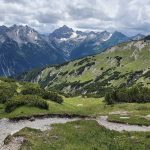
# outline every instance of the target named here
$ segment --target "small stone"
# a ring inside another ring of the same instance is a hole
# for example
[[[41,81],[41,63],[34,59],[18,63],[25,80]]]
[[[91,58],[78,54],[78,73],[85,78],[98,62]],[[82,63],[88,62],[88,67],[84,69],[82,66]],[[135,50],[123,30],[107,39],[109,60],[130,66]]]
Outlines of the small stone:
[[[31,121],[35,121],[35,119],[36,118],[32,117],[28,120]]]

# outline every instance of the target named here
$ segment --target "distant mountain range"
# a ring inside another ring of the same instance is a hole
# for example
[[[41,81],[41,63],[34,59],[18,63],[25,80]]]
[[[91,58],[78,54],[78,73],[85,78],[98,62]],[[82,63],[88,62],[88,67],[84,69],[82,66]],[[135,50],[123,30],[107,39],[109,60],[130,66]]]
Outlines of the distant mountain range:
[[[66,26],[64,26],[60,28],[55,30],[54,32],[49,35],[49,41],[55,48],[59,50],[59,49],[62,51],[58,51],[68,60],[70,60],[82,57],[99,53],[103,51],[108,48],[123,42],[126,42],[132,40],[138,40],[144,38],[145,36],[141,34],[137,34],[136,36],[129,37],[120,32],[116,31],[114,33],[110,33],[106,31],[100,32],[92,32],[94,31],[89,32],[75,31],[73,29]]]
[[[56,30],[48,35],[43,35],[39,33],[30,27],[28,26],[14,25],[10,27],[0,26],[0,75],[5,76],[9,76],[32,69],[32,68],[43,67],[50,64],[58,64],[66,61],[71,60],[85,56],[99,53],[110,47],[118,44],[124,42],[132,40],[138,40],[145,37],[141,33],[136,36],[132,37],[128,37],[125,35],[117,31],[112,34],[106,31],[102,32],[92,32],[94,31],[89,32],[75,31],[71,28],[64,26]]]

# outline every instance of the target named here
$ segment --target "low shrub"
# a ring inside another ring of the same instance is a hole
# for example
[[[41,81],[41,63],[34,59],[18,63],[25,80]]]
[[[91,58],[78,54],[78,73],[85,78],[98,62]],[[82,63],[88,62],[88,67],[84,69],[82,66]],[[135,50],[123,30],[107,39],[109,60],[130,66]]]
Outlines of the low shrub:
[[[0,103],[4,103],[14,95],[16,91],[16,87],[10,84],[3,82],[5,83],[0,84]]]
[[[5,111],[7,112],[11,112],[14,111],[17,107],[24,106],[24,105],[37,107],[43,109],[48,109],[49,107],[49,106],[46,101],[41,98],[41,97],[33,95],[17,95],[13,97],[6,103]]]
[[[42,95],[42,94],[44,91],[45,90],[39,87],[34,87],[30,86],[32,87],[27,87],[22,90],[21,93],[21,94],[26,95]]]
[[[139,103],[143,103],[150,102],[150,89],[146,87],[138,86],[134,86],[134,87],[127,89],[115,90],[111,92],[106,94],[105,97],[105,101],[108,105],[109,104],[124,102],[132,103],[134,102]]]
[[[37,96],[44,98],[42,99],[51,100],[58,103],[62,103],[63,101],[62,97],[58,95],[58,94],[54,92],[48,91],[39,87],[28,87],[26,88],[21,91],[21,94],[26,95],[39,95]]]
[[[48,99],[58,103],[61,104],[63,102],[63,98],[56,93],[48,91],[44,91],[42,95],[42,98],[48,100]]]

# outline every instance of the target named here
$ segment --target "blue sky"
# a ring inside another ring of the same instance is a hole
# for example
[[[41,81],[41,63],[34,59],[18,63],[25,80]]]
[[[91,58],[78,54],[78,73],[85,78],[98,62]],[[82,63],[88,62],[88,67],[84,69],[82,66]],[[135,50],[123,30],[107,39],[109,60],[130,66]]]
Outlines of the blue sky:
[[[26,24],[30,26],[43,33],[50,32],[59,27],[63,25],[66,25],[73,28],[77,30],[94,30],[99,31],[106,30],[112,32],[116,30],[120,31],[129,35],[132,35],[138,33],[150,34],[150,0],[0,0],[0,25],[10,26],[14,24],[21,24],[25,25]]]

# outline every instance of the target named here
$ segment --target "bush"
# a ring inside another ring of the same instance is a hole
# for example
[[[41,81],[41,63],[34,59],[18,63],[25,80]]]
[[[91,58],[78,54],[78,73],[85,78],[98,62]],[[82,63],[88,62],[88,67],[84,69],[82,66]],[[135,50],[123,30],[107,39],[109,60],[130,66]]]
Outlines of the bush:
[[[115,103],[115,98],[113,94],[111,93],[107,93],[105,96],[105,100],[107,105],[111,105]]]
[[[44,93],[43,91],[42,98],[47,100],[47,99],[51,100],[60,104],[63,102],[63,98],[56,93],[48,91],[45,91]]]
[[[6,104],[5,111],[7,112],[11,112],[13,111],[18,107],[26,105],[29,106],[33,106],[43,109],[48,109],[49,107],[46,101],[41,98],[41,97],[33,95],[17,95],[19,96],[15,96],[10,99]]]
[[[16,87],[12,84],[13,85],[3,82],[4,83],[0,84],[0,103],[4,103],[13,96],[16,91]]]
[[[16,82],[16,80],[12,78],[10,78],[0,77],[0,80],[8,83]]]
[[[42,95],[42,94],[44,91],[44,89],[42,89],[39,87],[31,87],[33,86],[29,87],[31,86],[27,87],[21,91],[21,94],[26,95],[40,95],[38,96]]]
[[[48,100],[48,99],[58,103],[62,103],[63,101],[62,97],[60,96],[56,93],[48,91],[39,87],[28,87],[24,89],[21,91],[21,94],[26,95],[37,95],[43,98],[44,99]]]
[[[132,103],[134,102],[139,103],[143,103],[150,102],[150,89],[146,87],[136,86],[133,87],[129,89],[123,89],[114,91],[110,93],[107,93],[105,96],[105,102],[108,104],[124,102]]]

